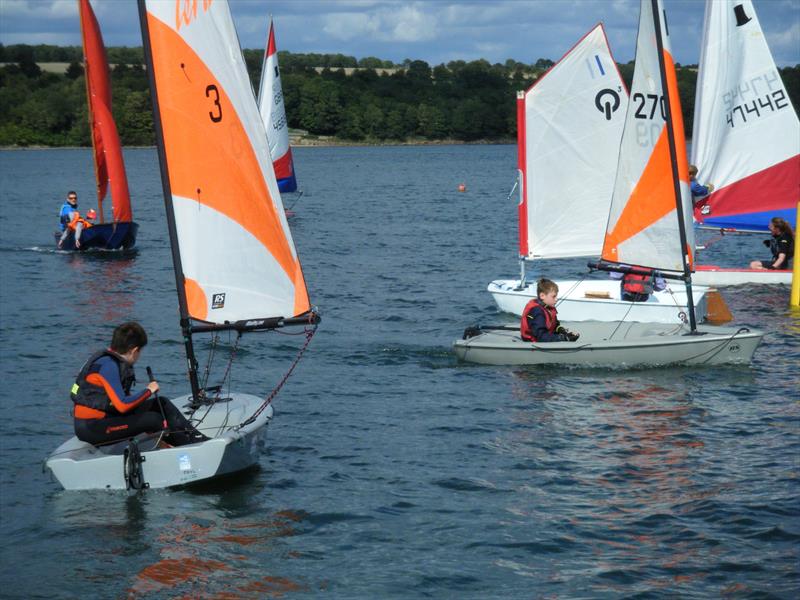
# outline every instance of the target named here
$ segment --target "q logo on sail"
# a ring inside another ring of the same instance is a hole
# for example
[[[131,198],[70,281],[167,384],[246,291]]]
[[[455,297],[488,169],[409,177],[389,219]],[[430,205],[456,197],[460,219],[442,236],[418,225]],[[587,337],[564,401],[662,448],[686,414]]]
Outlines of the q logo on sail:
[[[604,113],[606,120],[610,121],[612,117],[612,113],[616,111],[620,106],[620,98],[619,94],[610,88],[606,88],[597,93],[595,100],[595,105],[599,111]]]

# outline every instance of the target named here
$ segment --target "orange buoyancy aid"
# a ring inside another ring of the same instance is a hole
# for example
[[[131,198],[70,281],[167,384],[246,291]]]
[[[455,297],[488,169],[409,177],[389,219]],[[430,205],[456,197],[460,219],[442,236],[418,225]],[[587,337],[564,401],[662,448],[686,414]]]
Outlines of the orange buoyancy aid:
[[[531,328],[528,319],[528,315],[532,313],[535,308],[541,308],[545,317],[545,322],[547,329],[550,333],[555,333],[558,321],[556,308],[544,305],[538,298],[534,298],[526,304],[522,314],[521,323],[521,338],[525,341],[537,341]]]
[[[88,228],[92,226],[91,222],[81,217],[80,213],[77,210],[72,212],[72,219],[67,226],[70,230],[75,231],[78,223],[83,223],[84,228]]]
[[[623,278],[622,283],[622,287],[623,291],[632,294],[651,294],[654,290],[654,276],[652,270],[648,270],[648,274],[642,274],[626,273]]]

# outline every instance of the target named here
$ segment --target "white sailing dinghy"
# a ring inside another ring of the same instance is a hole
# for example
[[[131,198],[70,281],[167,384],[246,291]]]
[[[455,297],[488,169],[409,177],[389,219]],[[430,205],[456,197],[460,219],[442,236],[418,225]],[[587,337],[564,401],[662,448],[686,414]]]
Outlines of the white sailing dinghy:
[[[704,30],[696,92],[692,152],[692,163],[698,167],[698,181],[714,183],[716,189],[695,209],[695,218],[702,227],[730,231],[769,233],[767,226],[771,217],[781,217],[796,227],[796,208],[800,195],[800,122],[773,59],[751,0],[707,0]],[[696,264],[693,281],[713,285],[732,285],[750,283],[791,283],[792,270],[761,270]],[[753,244],[752,259],[758,259],[763,250],[760,244]]]
[[[691,267],[694,239],[691,221],[688,168],[676,77],[669,45],[668,29],[660,0],[642,0],[634,75],[621,143],[617,173],[602,253],[603,262],[595,265],[605,270],[630,271],[625,265],[640,265],[663,272],[665,276],[684,281],[689,305],[689,325],[622,321],[605,323],[595,322],[564,323],[566,327],[580,334],[578,341],[541,343],[524,341],[520,338],[519,325],[483,328],[479,326],[468,328],[454,346],[457,356],[464,361],[488,364],[545,364],[628,367],[679,364],[703,365],[749,362],[764,333],[743,327],[697,326],[692,306]]]
[[[612,55],[602,24],[598,24],[526,91],[518,91],[517,104],[520,280],[494,280],[487,287],[501,311],[521,315],[527,302],[536,297],[536,281],[526,281],[525,261],[578,257],[598,257],[601,251],[617,165],[619,146],[629,100],[628,93]],[[677,323],[686,312],[687,300],[683,286],[654,293],[646,302],[628,302],[621,299],[620,281],[605,280],[559,281],[559,313],[567,320],[630,320]],[[705,315],[705,289],[695,289],[697,314]]]
[[[156,435],[99,448],[73,438],[57,449],[45,463],[65,489],[91,489],[160,488],[197,482],[248,468],[256,463],[272,410],[270,402],[280,385],[267,399],[230,391],[230,363],[225,369],[222,386],[206,387],[207,377],[200,380],[192,336],[202,333],[264,331],[290,325],[306,325],[306,347],[319,318],[310,306],[304,278],[285,217],[269,157],[265,135],[226,0],[181,5],[153,0],[139,0],[139,11],[152,98],[182,330],[189,371],[191,393],[173,401],[210,440],[185,446],[161,448]]]
[[[297,192],[297,184],[291,148],[289,142],[289,133],[279,69],[273,22],[270,17],[266,49],[263,62],[258,97],[259,110],[266,132],[270,154],[280,193]]]

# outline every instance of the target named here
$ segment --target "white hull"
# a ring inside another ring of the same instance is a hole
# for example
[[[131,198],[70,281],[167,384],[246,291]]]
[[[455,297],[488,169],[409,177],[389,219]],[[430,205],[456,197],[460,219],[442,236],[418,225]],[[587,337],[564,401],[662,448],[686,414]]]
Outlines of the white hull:
[[[266,432],[266,427],[273,415],[273,408],[269,405],[255,421],[238,430],[234,428],[250,417],[263,402],[262,398],[246,394],[232,393],[230,401],[217,403],[210,407],[201,407],[194,415],[194,419],[202,419],[197,428],[211,439],[203,442],[179,447],[147,449],[142,445],[141,454],[145,461],[141,463],[142,481],[150,488],[162,488],[188,484],[239,471],[256,464]],[[46,465],[62,486],[68,490],[107,489],[127,489],[123,451],[125,444],[117,444],[104,450],[73,437],[57,448],[46,461]],[[176,406],[182,407],[190,400],[188,395],[172,401]]]
[[[689,327],[663,324],[628,322],[587,322],[566,323],[567,328],[580,334],[579,340],[572,342],[559,342],[541,343],[523,341],[516,326],[488,328],[478,335],[454,342],[454,351],[461,361],[493,365],[553,365],[624,368],[671,365],[675,364],[692,365],[748,364],[764,333],[746,328],[699,326],[697,335],[688,335]]]
[[[710,286],[723,286],[753,284],[777,284],[792,285],[792,270],[773,270],[725,268],[713,266],[696,266],[696,270],[692,275],[693,283]]]
[[[687,299],[684,285],[651,294],[647,302],[633,302],[623,301],[620,297],[620,281],[608,279],[604,280],[556,281],[559,288],[559,300],[557,306],[559,319],[566,321],[637,321],[653,323],[682,323],[682,315],[687,314]],[[520,280],[494,280],[487,288],[501,311],[521,316],[526,304],[536,296],[536,281],[529,282],[524,289],[517,289]],[[692,286],[697,322],[703,321],[707,312],[706,287]],[[592,293],[607,294],[608,298],[591,297]]]

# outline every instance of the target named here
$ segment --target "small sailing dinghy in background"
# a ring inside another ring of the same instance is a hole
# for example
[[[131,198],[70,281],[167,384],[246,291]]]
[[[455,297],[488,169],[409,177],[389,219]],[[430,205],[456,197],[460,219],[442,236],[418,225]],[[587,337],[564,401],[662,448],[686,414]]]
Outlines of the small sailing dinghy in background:
[[[98,22],[88,0],[78,0],[82,34],[88,114],[96,179],[99,222],[83,230],[80,239],[80,249],[76,245],[72,231],[58,248],[64,250],[85,250],[93,248],[113,250],[134,248],[139,225],[133,221],[127,178],[120,140],[112,114],[111,87],[106,53]],[[112,221],[106,223],[103,207],[103,202],[110,188],[113,216]],[[54,239],[58,245],[61,233],[57,232]]]
[[[232,360],[242,334],[291,326],[305,326],[306,342],[286,375],[293,369],[308,344],[319,320],[310,305],[304,278],[285,216],[268,152],[265,135],[226,0],[197,4],[195,10],[156,0],[139,0],[139,12],[152,96],[167,217],[191,393],[173,401],[210,440],[173,448],[161,448],[152,437],[99,448],[73,438],[54,451],[45,464],[66,489],[124,489],[128,487],[168,487],[206,480],[248,468],[257,462],[266,428],[273,414],[270,402],[282,383],[265,399],[245,393],[230,392],[231,376],[230,363],[224,370],[221,385],[207,387],[208,375],[200,379],[192,338],[199,334],[212,334],[212,346],[219,332],[237,333]]]
[[[519,207],[519,247],[521,280],[494,280],[487,287],[501,311],[521,315],[527,302],[536,296],[536,281],[526,281],[525,261],[580,257],[598,258],[602,245],[617,165],[618,153],[629,96],[610,50],[602,24],[598,24],[527,90],[518,92],[517,105]],[[557,281],[560,293],[558,310],[565,320],[631,320],[678,323],[686,311],[687,299],[682,287],[653,293],[646,302],[629,302],[621,299],[620,281],[605,280]],[[705,289],[695,289],[698,314],[705,315]]]
[[[720,229],[731,244],[734,232],[763,233],[769,235],[768,224],[772,217],[781,217],[796,227],[796,208],[800,195],[800,122],[773,59],[751,0],[707,0],[704,30],[696,92],[692,154],[692,163],[698,167],[698,180],[715,184],[715,190],[696,207],[694,217],[701,227]],[[764,270],[696,264],[693,281],[711,285],[733,285],[751,283],[791,283],[792,270]],[[751,259],[757,259],[762,249],[760,244],[753,244]]]
[[[670,49],[666,18],[659,0],[642,0],[634,75],[621,143],[617,173],[602,253],[603,262],[591,266],[610,271],[637,272],[626,265],[640,265],[661,271],[665,276],[684,281],[689,307],[689,324],[634,323],[626,321],[603,323],[595,322],[563,323],[567,328],[580,334],[579,340],[545,343],[522,341],[518,326],[470,327],[453,346],[460,360],[486,364],[545,364],[629,367],[680,364],[696,365],[749,363],[764,333],[743,327],[697,326],[692,308],[691,265],[694,246],[688,168],[676,76]]]
[[[273,21],[270,17],[266,49],[263,62],[258,97],[259,112],[263,122],[268,142],[270,154],[280,193],[290,193],[297,192],[297,183],[292,153],[289,141],[289,131],[282,89]]]

